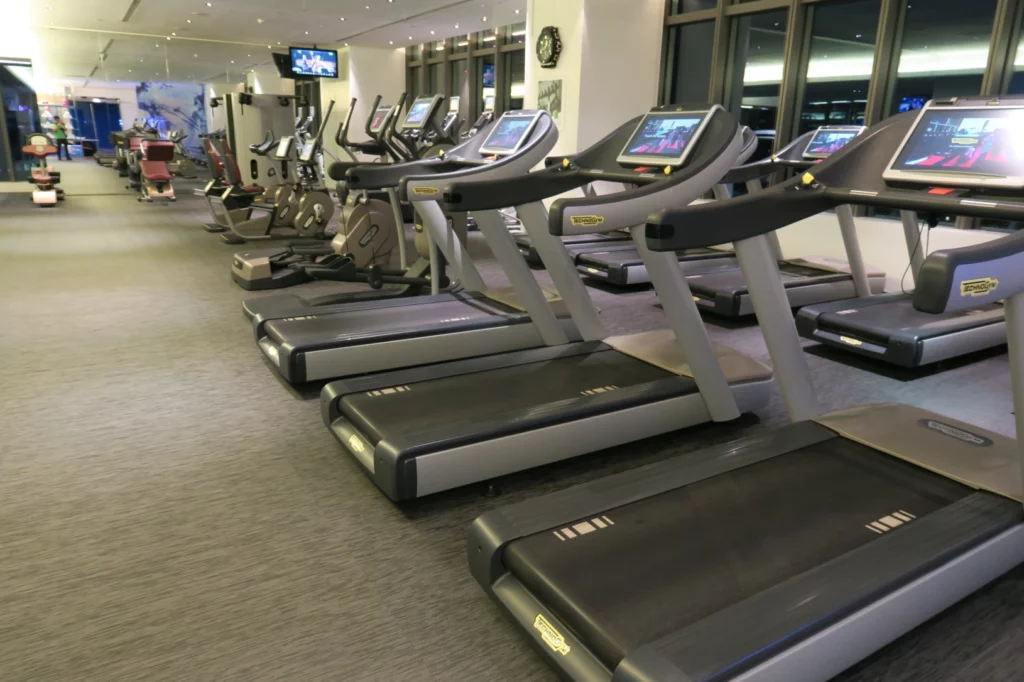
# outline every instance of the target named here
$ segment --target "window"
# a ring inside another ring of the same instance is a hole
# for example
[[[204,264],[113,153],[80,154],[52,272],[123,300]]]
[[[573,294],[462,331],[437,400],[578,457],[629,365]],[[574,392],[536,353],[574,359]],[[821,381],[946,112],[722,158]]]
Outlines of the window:
[[[444,41],[434,41],[428,45],[427,58],[435,58],[443,56],[444,46]]]
[[[467,129],[471,123],[470,118],[470,101],[469,60],[463,59],[449,63],[449,96],[459,97],[459,115],[468,123],[463,127]]]
[[[422,60],[422,45],[416,44],[407,49],[407,53],[409,56],[409,60],[414,62]]]
[[[667,104],[698,103],[707,103],[709,93],[715,29],[715,22],[711,21],[672,26],[668,31],[665,54],[665,90],[664,97]]]
[[[759,137],[762,141],[754,157],[761,158],[769,154],[774,145],[775,131],[783,69],[786,38],[787,9],[735,17],[731,26],[731,50],[727,76],[728,89],[726,99],[730,111],[739,118],[742,124],[760,132]]]
[[[444,64],[442,63],[428,65],[427,70],[426,94],[443,94],[444,88],[443,80],[444,74]]]
[[[506,26],[504,32],[504,44],[522,44],[526,42],[526,23],[522,22]]]
[[[711,9],[715,9],[717,5],[717,0],[671,0],[669,8],[669,12],[673,15]]]
[[[408,84],[409,95],[407,102],[411,102],[421,94],[420,85],[420,78],[422,67],[417,67],[409,69],[409,86]]]
[[[505,85],[505,110],[519,110],[523,108],[525,92],[525,50],[504,53],[504,59],[506,72]]]
[[[469,47],[469,34],[464,34],[462,35],[451,38],[452,43],[451,50],[452,53],[464,53],[468,51]]]
[[[888,114],[922,107],[929,99],[940,97],[974,95],[979,93],[987,62],[997,0],[929,0],[925,2],[909,0],[905,15],[903,39],[898,69],[898,76]]]
[[[477,34],[477,49],[490,49],[495,47],[497,29],[482,31]]]
[[[824,3],[811,6],[811,30],[809,55],[798,130],[799,135],[823,125],[863,125],[870,79],[872,74],[877,30],[881,8],[881,0],[853,0],[844,2]]]

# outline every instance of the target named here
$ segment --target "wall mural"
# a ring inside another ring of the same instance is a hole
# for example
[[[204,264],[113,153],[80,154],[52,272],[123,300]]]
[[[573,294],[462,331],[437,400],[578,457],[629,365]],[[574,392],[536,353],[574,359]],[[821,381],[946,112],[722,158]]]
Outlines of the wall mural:
[[[202,141],[199,136],[207,132],[207,123],[203,86],[198,84],[143,82],[136,87],[139,109],[147,118],[147,122],[165,135],[170,132],[184,130],[188,135],[184,142],[193,158],[201,158],[203,154]]]

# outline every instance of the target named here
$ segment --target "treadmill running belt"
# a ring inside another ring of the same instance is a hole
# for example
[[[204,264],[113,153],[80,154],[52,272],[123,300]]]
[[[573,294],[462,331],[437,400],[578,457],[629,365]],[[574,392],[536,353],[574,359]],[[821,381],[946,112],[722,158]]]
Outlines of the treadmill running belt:
[[[679,376],[604,346],[603,350],[431,380],[412,385],[410,390],[389,395],[383,400],[367,392],[352,393],[340,399],[340,411],[375,445],[384,437],[398,449],[405,452],[407,444],[453,445],[498,437],[552,423],[572,420],[653,398],[660,399],[693,393],[697,388],[692,379]],[[446,419],[438,421],[437,405],[444,405]]]
[[[991,304],[968,310],[960,310],[938,314],[923,313],[914,308],[911,299],[907,297],[876,305],[854,306],[842,311],[822,314],[819,318],[819,328],[837,333],[854,335],[859,338],[884,344],[888,343],[891,335],[903,330],[914,330],[919,340],[937,337],[986,325],[1000,322],[1004,319],[1003,306],[999,304]]]
[[[582,250],[577,252],[577,260],[579,264],[618,265],[642,265],[643,261],[635,247],[618,249],[614,248],[599,251],[589,250]],[[682,259],[693,260],[702,258],[727,257],[732,254],[718,250],[706,248],[698,248],[676,252],[678,257]]]
[[[838,437],[612,510],[595,519],[582,519],[559,538],[553,529],[517,540],[504,549],[503,564],[613,671],[628,651],[684,627],[883,536],[868,525],[898,513],[906,518],[920,518],[973,493],[968,487],[846,439]]]

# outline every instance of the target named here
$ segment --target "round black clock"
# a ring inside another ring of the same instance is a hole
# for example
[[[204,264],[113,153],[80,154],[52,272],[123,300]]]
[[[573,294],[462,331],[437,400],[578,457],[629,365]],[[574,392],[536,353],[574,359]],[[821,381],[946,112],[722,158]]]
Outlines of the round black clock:
[[[562,45],[557,27],[549,26],[542,29],[537,41],[536,52],[542,68],[554,68],[557,64],[562,47]]]

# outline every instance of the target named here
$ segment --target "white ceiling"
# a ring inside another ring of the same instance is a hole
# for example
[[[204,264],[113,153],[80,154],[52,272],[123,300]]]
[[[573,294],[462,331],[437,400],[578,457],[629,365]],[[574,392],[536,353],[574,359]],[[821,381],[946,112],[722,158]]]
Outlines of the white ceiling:
[[[242,81],[242,72],[271,65],[271,51],[293,45],[400,47],[525,21],[527,0],[210,0],[71,0],[5,0],[27,5],[39,50],[34,61],[37,79],[75,84],[142,80],[201,81]]]

